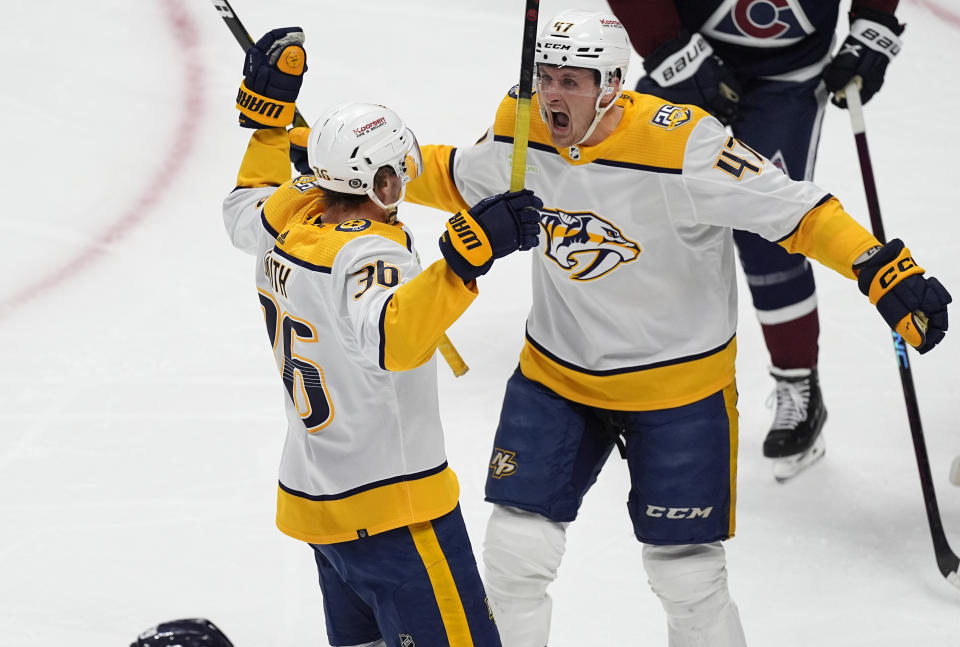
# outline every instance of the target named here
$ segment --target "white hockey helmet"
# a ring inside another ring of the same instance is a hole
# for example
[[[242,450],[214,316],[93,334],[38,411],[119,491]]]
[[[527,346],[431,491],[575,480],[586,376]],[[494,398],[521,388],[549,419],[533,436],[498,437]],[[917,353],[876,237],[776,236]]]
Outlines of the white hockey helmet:
[[[348,103],[330,109],[313,123],[308,140],[308,162],[322,188],[341,193],[361,195],[366,193],[379,207],[391,209],[404,199],[406,182],[415,178],[422,168],[422,158],[416,137],[395,112],[382,105],[366,103]],[[374,178],[378,170],[385,166],[393,168],[402,184],[400,196],[396,202],[384,204],[374,192]]]
[[[600,93],[597,99],[595,118],[580,142],[589,137],[604,114],[614,103],[617,97],[605,107],[600,106],[603,98],[615,91],[612,82],[614,78],[619,78],[621,89],[626,75],[632,49],[626,30],[617,18],[610,13],[579,10],[564,10],[546,23],[537,38],[535,63],[561,67],[566,66],[597,70],[599,74]],[[548,117],[542,103],[540,108],[541,116],[547,123]]]

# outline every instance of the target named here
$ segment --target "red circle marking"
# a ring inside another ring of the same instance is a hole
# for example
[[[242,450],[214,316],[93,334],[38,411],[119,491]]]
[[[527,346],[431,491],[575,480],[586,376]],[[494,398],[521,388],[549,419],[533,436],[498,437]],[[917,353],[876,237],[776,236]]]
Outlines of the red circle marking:
[[[173,140],[157,168],[146,175],[150,181],[126,208],[122,209],[118,216],[101,231],[94,235],[80,251],[61,265],[0,302],[0,320],[18,308],[57,288],[102,257],[109,248],[119,242],[150,215],[158,200],[179,176],[183,163],[194,147],[200,123],[199,114],[203,111],[204,85],[204,72],[199,44],[198,30],[182,0],[159,0],[163,8],[165,22],[171,30],[180,51],[183,92],[182,106]]]

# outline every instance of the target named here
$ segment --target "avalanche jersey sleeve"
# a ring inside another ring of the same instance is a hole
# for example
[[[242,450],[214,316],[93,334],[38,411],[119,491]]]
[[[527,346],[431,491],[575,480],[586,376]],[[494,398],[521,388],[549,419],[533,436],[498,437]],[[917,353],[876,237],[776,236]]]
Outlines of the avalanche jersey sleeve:
[[[707,118],[698,122],[688,140],[683,166],[683,178],[690,206],[689,211],[680,211],[679,224],[688,216],[694,223],[711,224],[751,231],[769,240],[777,242],[791,253],[801,253],[816,260],[849,278],[854,278],[852,267],[854,260],[879,242],[844,211],[838,200],[811,182],[794,181],[761,155],[726,132],[715,119]],[[683,203],[683,196],[676,196],[678,202]]]

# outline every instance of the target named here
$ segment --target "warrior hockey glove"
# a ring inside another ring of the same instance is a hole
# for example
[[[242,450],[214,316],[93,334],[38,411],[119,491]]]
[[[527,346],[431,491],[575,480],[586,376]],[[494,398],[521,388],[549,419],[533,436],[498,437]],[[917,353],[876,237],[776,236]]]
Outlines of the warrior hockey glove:
[[[448,220],[445,231],[439,241],[440,250],[452,270],[466,283],[487,272],[495,260],[518,250],[523,251],[536,246],[539,241],[539,209],[543,206],[542,201],[528,189],[517,192],[509,192],[487,198],[479,202],[466,212],[460,212]]]
[[[244,65],[244,77],[237,95],[237,107],[240,111],[239,122],[241,126],[249,128],[283,127],[291,124],[294,118],[295,104],[306,69],[306,53],[303,47],[304,35],[300,27],[277,28],[268,33],[247,50]]]
[[[858,283],[860,289],[877,308],[887,323],[921,354],[926,353],[942,340],[948,327],[947,305],[952,301],[952,297],[936,278],[926,278],[922,276],[925,270],[917,265],[900,239],[893,239],[866,260],[854,265],[854,271],[859,270]]]
[[[636,91],[654,95],[672,102],[697,105],[711,113],[724,124],[732,124],[738,117],[741,86],[731,71],[719,57],[715,56],[709,43],[698,32],[692,35],[682,32],[678,37],[663,44],[648,56],[643,63],[647,75],[639,80]]]
[[[850,30],[839,51],[824,71],[822,76],[828,90],[834,93],[832,102],[843,109],[847,107],[846,98],[835,93],[842,90],[858,75],[862,80],[861,99],[864,105],[882,86],[887,65],[900,50],[901,44],[899,37],[905,29],[892,14],[871,9],[856,8],[849,13],[851,23]]]

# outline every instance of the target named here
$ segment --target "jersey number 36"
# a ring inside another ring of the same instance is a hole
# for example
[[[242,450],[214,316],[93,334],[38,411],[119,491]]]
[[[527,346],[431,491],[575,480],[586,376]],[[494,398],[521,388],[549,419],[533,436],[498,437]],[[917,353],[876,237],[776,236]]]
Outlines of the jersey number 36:
[[[326,390],[322,368],[311,361],[294,353],[294,342],[305,343],[316,343],[318,338],[316,330],[313,325],[286,312],[281,313],[274,298],[266,292],[258,290],[268,335],[284,385],[308,432],[313,433],[320,430],[333,420],[333,407]]]

